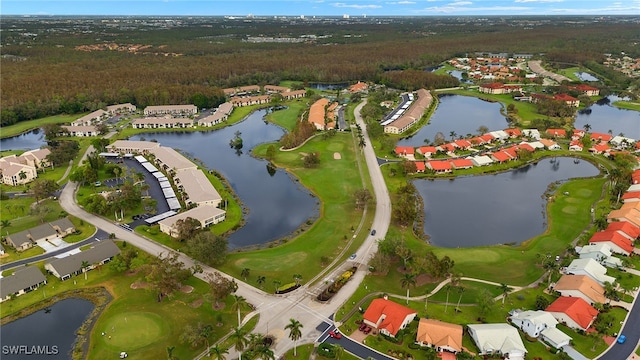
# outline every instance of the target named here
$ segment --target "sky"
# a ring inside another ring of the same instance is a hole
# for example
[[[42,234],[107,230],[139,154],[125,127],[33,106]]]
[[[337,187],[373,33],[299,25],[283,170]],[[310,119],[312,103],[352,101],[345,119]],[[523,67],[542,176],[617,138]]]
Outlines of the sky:
[[[2,0],[0,4],[0,15],[191,15],[214,16],[235,15],[274,16],[278,15],[291,16],[364,16],[463,16],[512,15],[640,15],[640,0],[468,0],[301,0],[109,0],[77,0],[73,1],[47,0]]]

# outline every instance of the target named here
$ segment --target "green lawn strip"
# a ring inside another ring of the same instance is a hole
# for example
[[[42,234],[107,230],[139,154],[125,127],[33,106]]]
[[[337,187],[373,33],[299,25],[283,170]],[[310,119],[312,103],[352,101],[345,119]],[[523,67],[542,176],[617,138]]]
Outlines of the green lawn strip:
[[[614,101],[613,105],[619,108],[637,111],[640,111],[640,104],[639,102],[627,101]]]
[[[296,240],[279,242],[283,245],[269,244],[270,248],[261,250],[230,254],[227,263],[220,269],[238,278],[243,267],[250,269],[249,283],[256,286],[258,276],[264,276],[266,280],[263,287],[270,292],[273,288],[272,281],[277,280],[284,284],[292,281],[293,274],[301,274],[306,281],[322,270],[321,258],[325,257],[330,261],[339,255],[352,236],[352,227],[357,228],[362,215],[362,210],[355,210],[352,195],[356,189],[362,188],[362,181],[356,167],[351,133],[339,133],[330,138],[316,137],[297,150],[288,152],[278,151],[273,162],[280,167],[284,167],[317,197],[321,208],[321,217],[307,229],[294,234]],[[302,153],[307,153],[318,150],[321,159],[318,167],[314,169],[307,169],[302,166]],[[261,157],[266,151],[267,143],[254,148],[254,154]],[[354,249],[364,239],[365,233],[352,244]],[[337,160],[333,157],[335,152],[341,153],[341,159]],[[351,254],[347,250],[345,257]],[[299,266],[304,263],[304,267]]]
[[[288,107],[286,110],[281,110],[269,113],[267,116],[268,121],[272,122],[284,128],[288,131],[292,131],[294,128],[297,122],[299,122],[302,114],[308,107],[308,98],[300,98],[300,99],[284,102],[281,104]]]
[[[449,304],[456,304],[460,298],[460,304],[473,304],[479,297],[482,290],[487,290],[495,297],[502,294],[502,292],[498,286],[479,282],[462,280],[458,286],[452,286],[450,287],[448,300]],[[447,287],[445,286],[435,294],[429,298],[429,301],[435,301],[443,303],[447,301]],[[465,290],[461,294],[457,289],[461,287]]]
[[[74,225],[76,229],[76,233],[64,237],[64,241],[68,243],[73,243],[81,241],[86,239],[93,235],[96,231],[96,227],[91,224],[84,221],[73,216],[69,215],[68,217]]]
[[[15,136],[43,126],[47,124],[57,124],[68,123],[77,119],[84,115],[82,114],[77,114],[75,115],[57,115],[43,118],[24,121],[19,122],[13,125],[7,126],[3,126],[1,133],[0,138],[5,138]]]
[[[578,332],[562,324],[559,324],[555,327],[572,338],[571,343],[575,350],[579,352],[587,358],[592,359],[607,349],[608,345],[603,341],[596,343],[594,348],[594,339],[589,337],[590,336]]]
[[[10,226],[2,229],[3,236],[7,233],[12,234],[34,227],[46,222],[51,222],[67,215],[57,201],[50,199],[42,201],[40,206],[44,206],[49,209],[42,219],[35,215],[30,215],[30,205],[34,202],[34,198],[24,197],[1,201],[3,209],[0,210],[0,219],[10,221]]]
[[[0,257],[0,264],[5,264],[24,259],[43,254],[44,250],[37,246],[35,246],[27,250],[20,252],[16,250],[9,246],[5,245],[5,256]]]
[[[568,68],[565,68],[556,70],[552,70],[556,73],[562,75],[571,79],[571,81],[575,82],[579,82],[581,81],[576,74],[577,73],[581,72],[585,72],[589,73],[589,71],[579,67],[572,67]]]
[[[616,282],[623,288],[632,289],[640,287],[640,276],[633,275],[633,274],[616,269],[611,269],[607,268],[607,275],[612,276],[616,278]]]

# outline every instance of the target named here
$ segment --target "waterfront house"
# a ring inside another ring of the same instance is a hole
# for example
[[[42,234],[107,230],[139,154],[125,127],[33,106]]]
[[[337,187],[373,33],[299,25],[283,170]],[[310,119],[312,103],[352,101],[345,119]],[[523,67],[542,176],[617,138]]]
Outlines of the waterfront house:
[[[173,237],[178,236],[178,231],[175,225],[178,220],[183,220],[189,218],[196,220],[200,223],[200,228],[205,228],[225,220],[226,211],[210,205],[201,205],[165,219],[158,222],[161,231]]]
[[[69,279],[73,275],[77,275],[81,273],[95,268],[100,265],[107,263],[115,256],[120,253],[118,246],[111,240],[102,240],[93,244],[93,247],[68,256],[56,259],[52,258],[44,265],[45,269],[61,280]],[[90,265],[86,270],[81,267],[84,261]]]
[[[197,114],[197,106],[190,104],[187,105],[169,105],[151,106],[147,106],[144,110],[144,115],[146,116],[171,115],[187,116]]]
[[[37,266],[27,266],[25,267],[21,267],[15,270],[15,272],[11,275],[0,277],[0,303],[10,299],[30,292],[47,283],[46,277],[45,277]]]
[[[601,243],[607,244],[609,247],[611,252],[628,256],[632,253],[634,248],[633,241],[627,238],[618,232],[611,230],[607,230],[603,231],[600,231],[593,234],[589,241],[590,244]]]

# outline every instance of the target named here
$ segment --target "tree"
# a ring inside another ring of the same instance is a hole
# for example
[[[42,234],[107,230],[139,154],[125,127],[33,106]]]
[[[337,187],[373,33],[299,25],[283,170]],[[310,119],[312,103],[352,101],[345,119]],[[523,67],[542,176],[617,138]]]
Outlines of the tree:
[[[236,350],[239,354],[239,360],[243,359],[242,358],[242,353],[247,345],[248,343],[247,335],[246,331],[242,328],[238,327],[233,330],[230,336],[232,343]]]
[[[415,286],[416,284],[416,275],[412,273],[405,273],[401,279],[401,287],[407,289],[406,296],[406,302],[408,305],[409,299],[409,291],[411,286]]]
[[[180,288],[183,282],[187,280],[192,274],[190,270],[184,267],[184,263],[178,261],[178,253],[172,253],[166,256],[162,254],[152,259],[144,268],[146,274],[145,278],[149,284],[151,289],[157,291],[157,301],[161,302],[164,297],[169,295],[174,291]]]
[[[173,227],[175,231],[171,231],[173,236],[175,234],[174,238],[179,241],[182,242],[193,237],[200,230],[201,226],[200,221],[190,217],[186,217],[188,218],[178,220],[174,223]]]
[[[228,350],[224,348],[221,348],[219,344],[217,344],[212,347],[209,350],[210,355],[216,360],[226,360],[226,359],[225,355],[228,354]]]
[[[480,135],[487,133],[489,130],[489,128],[488,127],[484,125],[480,125],[476,131]]]
[[[273,145],[269,145],[266,151],[266,152],[265,156],[267,160],[272,160],[275,158],[276,152],[276,147]]]
[[[200,322],[195,326],[189,324],[185,327],[180,337],[180,341],[189,345],[194,348],[202,344],[206,344],[206,348],[208,348],[208,340],[211,335],[213,331],[213,326],[208,324],[204,324]]]
[[[545,310],[550,304],[549,300],[545,297],[541,295],[537,295],[535,299],[535,304],[536,310]]]
[[[294,357],[297,357],[296,347],[297,343],[297,341],[301,338],[302,334],[301,330],[303,326],[300,322],[295,319],[291,318],[289,324],[285,325],[285,330],[289,330],[289,337],[293,342],[294,340]]]
[[[616,301],[620,299],[620,296],[615,285],[616,284],[614,284],[610,282],[605,282],[604,285],[604,295],[609,301],[613,300]]]
[[[589,132],[591,129],[592,128],[590,124],[586,123],[583,126],[583,128],[585,132]]]
[[[59,189],[59,185],[54,180],[44,179],[37,179],[32,183],[30,191],[35,198],[37,203],[40,200],[50,196],[53,193]]]
[[[504,302],[508,295],[513,289],[511,288],[507,285],[503,283],[501,283],[499,287],[501,291],[503,296],[502,299],[502,305],[504,308]]]
[[[19,175],[20,180],[25,180],[27,177],[27,175],[25,171],[23,170],[21,170],[18,175]]]
[[[192,237],[187,239],[187,252],[196,259],[211,266],[215,266],[224,263],[228,250],[228,242],[226,238],[217,235],[209,231],[199,231]]]
[[[354,194],[355,204],[356,209],[361,209],[365,207],[371,200],[373,198],[369,190],[365,188],[366,189],[360,189],[356,190]]]
[[[232,306],[233,310],[237,310],[238,323],[238,327],[242,326],[241,325],[241,308],[248,305],[248,304],[247,300],[243,297],[239,295],[233,295],[234,302],[233,302]]]
[[[451,137],[451,141],[454,141],[456,136],[457,136],[457,133],[454,131],[450,131],[449,136]]]
[[[263,287],[263,285],[266,279],[265,280],[265,276],[260,276],[260,274],[257,278],[257,282],[260,288],[262,289]]]
[[[547,259],[544,264],[544,268],[548,271],[548,285],[550,285],[551,284],[552,276],[558,268],[559,266],[555,260],[549,256]]]
[[[90,263],[88,261],[84,260],[83,260],[81,264],[81,269],[84,273],[85,281],[87,280],[87,276],[88,268],[90,267]]]
[[[173,356],[173,351],[175,350],[175,346],[167,346],[166,348],[167,356],[167,360],[173,360],[177,359]]]
[[[443,133],[441,132],[437,132],[434,137],[434,141],[433,142],[436,147],[445,143],[445,137]]]
[[[295,274],[294,273],[293,278],[297,286],[299,286],[301,281],[302,281],[303,277],[301,274]]]
[[[465,290],[465,287],[461,285],[460,284],[457,288],[457,291],[459,295],[459,297],[455,311],[459,311],[459,310],[461,299]]]
[[[273,279],[273,283],[276,293],[278,288],[281,284],[280,280],[275,279],[274,281]]]
[[[244,279],[246,283],[246,281],[250,274],[250,269],[248,268],[243,268],[241,271],[241,275]]]
[[[303,164],[305,168],[315,168],[320,162],[319,152],[311,152],[307,154],[306,154],[303,159]]]
[[[477,305],[479,310],[480,318],[483,319],[486,315],[492,308],[494,303],[494,299],[491,293],[486,289],[482,289],[477,300]]]
[[[0,221],[0,226],[3,228],[1,229],[5,229],[11,226],[11,221],[7,219],[3,219],[1,220]]]
[[[206,277],[210,287],[210,294],[215,302],[215,306],[218,307],[220,306],[220,301],[225,298],[232,293],[236,291],[238,287],[236,282],[225,277],[217,272],[212,273],[208,273]]]
[[[336,360],[339,360],[344,354],[344,348],[338,344],[335,344],[334,347],[333,351],[335,355]]]

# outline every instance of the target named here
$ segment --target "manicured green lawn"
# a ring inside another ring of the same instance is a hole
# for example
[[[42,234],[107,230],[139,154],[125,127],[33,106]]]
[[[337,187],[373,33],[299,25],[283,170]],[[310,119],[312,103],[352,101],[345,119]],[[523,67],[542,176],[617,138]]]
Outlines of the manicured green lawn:
[[[7,126],[2,127],[0,138],[5,138],[15,136],[20,134],[45,125],[48,124],[58,123],[56,124],[68,123],[77,119],[83,116],[85,114],[76,114],[74,115],[57,115],[49,117],[37,119],[30,120],[19,122],[13,125]]]
[[[636,101],[617,101],[612,104],[615,106],[624,109],[632,110],[636,111],[640,111],[640,103]]]
[[[353,235],[352,228],[357,228],[363,212],[354,208],[353,192],[363,187],[362,180],[357,169],[353,138],[350,133],[338,133],[330,138],[316,137],[297,150],[288,152],[278,151],[273,163],[288,170],[319,199],[321,218],[314,223],[312,219],[307,222],[307,228],[292,235],[292,240],[279,241],[279,246],[273,246],[263,250],[230,254],[228,262],[220,269],[239,278],[242,268],[247,268],[251,271],[247,282],[257,286],[257,276],[263,276],[267,279],[263,287],[268,290],[273,289],[272,282],[275,278],[283,283],[291,282],[293,274],[301,274],[305,282],[322,270],[321,257],[332,260],[341,253]],[[302,161],[303,153],[308,153],[314,151],[319,152],[321,161],[318,167],[312,169],[304,168]],[[348,257],[368,234],[368,230],[360,233],[343,256]],[[264,144],[253,149],[256,156],[263,156],[269,144]],[[334,153],[340,153],[341,159],[334,159]],[[368,212],[366,216],[371,217],[373,212]],[[367,217],[367,223],[372,221]]]

